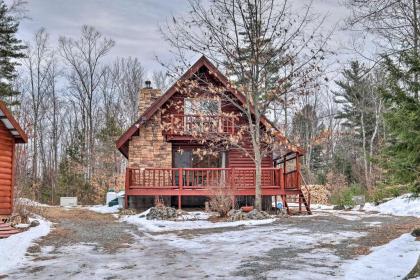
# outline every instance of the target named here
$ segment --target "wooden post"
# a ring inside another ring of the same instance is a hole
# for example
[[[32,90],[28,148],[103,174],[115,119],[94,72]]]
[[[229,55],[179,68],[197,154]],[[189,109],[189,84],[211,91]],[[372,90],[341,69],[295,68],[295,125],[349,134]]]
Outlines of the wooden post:
[[[299,196],[298,200],[299,206],[299,213],[302,213],[302,199],[300,193]]]
[[[283,161],[283,188],[284,188],[288,187],[286,185],[286,180],[287,166],[286,161],[287,157],[285,154]]]
[[[232,193],[232,208],[235,209],[236,199],[235,195],[236,189],[236,187],[234,185],[234,179],[235,181],[234,174],[234,168],[230,168],[228,171],[228,179],[229,183],[228,183],[230,190]]]
[[[180,168],[178,170],[178,209],[181,209],[182,205],[181,204],[182,188],[183,180],[183,170],[184,169]]]
[[[127,166],[126,170],[125,185],[125,200],[124,202],[125,206],[124,204],[125,209],[127,209],[129,205],[128,202],[128,192],[130,185],[130,170]]]
[[[300,167],[301,169],[300,165],[299,154],[300,153],[296,152],[296,180],[297,188],[300,189],[301,189],[300,176]]]
[[[279,171],[279,177],[280,189],[283,194],[285,190],[285,182],[284,173],[282,168],[280,168]]]

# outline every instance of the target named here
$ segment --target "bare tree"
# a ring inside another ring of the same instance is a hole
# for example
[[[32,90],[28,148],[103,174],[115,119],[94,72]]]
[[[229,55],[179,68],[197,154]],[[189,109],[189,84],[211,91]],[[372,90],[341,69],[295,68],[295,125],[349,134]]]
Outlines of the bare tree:
[[[82,115],[82,121],[84,138],[84,142],[86,150],[86,176],[89,181],[93,172],[93,166],[95,139],[94,140],[95,126],[95,117],[97,101],[98,86],[104,74],[104,70],[101,66],[102,59],[106,56],[115,44],[113,40],[103,37],[101,33],[89,26],[83,26],[80,39],[76,40],[66,37],[60,37],[59,41],[60,53],[65,60],[69,68],[68,78],[70,83],[69,88],[72,95],[76,100]]]
[[[377,36],[371,42],[379,48],[379,55],[386,56],[396,57],[402,52],[409,50],[413,51],[416,57],[419,55],[420,20],[419,21],[420,4],[418,0],[350,0],[346,0],[345,3],[351,10],[351,15],[348,19],[348,23],[349,27],[367,33]],[[418,74],[413,74],[413,80],[417,82],[419,78]],[[415,93],[416,98],[420,98],[417,90]],[[373,59],[382,58],[380,56]]]
[[[32,183],[38,185],[39,183],[38,179],[40,174],[39,163],[39,154],[42,144],[41,139],[44,133],[43,124],[43,119],[45,116],[45,100],[48,88],[48,77],[52,62],[51,56],[52,52],[48,45],[48,33],[46,33],[45,29],[41,29],[35,33],[33,46],[28,46],[28,53],[25,62],[29,77],[29,96],[31,104],[31,111],[32,115],[31,126],[32,158]]]
[[[152,81],[155,87],[160,89],[163,91],[165,91],[170,85],[170,81],[171,83],[170,77],[166,72],[160,71],[154,71],[152,75]]]
[[[118,98],[120,105],[123,110],[120,110],[122,120],[123,120],[122,126],[127,127],[133,123],[138,119],[138,95],[144,81],[144,69],[140,62],[137,58],[127,57],[129,58],[117,58],[117,59],[110,68],[110,77],[114,86],[112,87],[115,91],[114,93]]]
[[[164,32],[167,39],[178,53],[180,61],[186,63],[186,56],[192,52],[205,55],[222,67],[232,80],[230,91],[238,90],[245,96],[245,100],[237,100],[226,94],[222,89],[217,92],[239,109],[247,121],[247,126],[241,128],[249,137],[250,147],[242,147],[253,160],[256,167],[256,192],[255,207],[261,210],[261,167],[262,159],[268,152],[263,149],[274,135],[268,135],[261,123],[261,118],[270,113],[270,106],[279,101],[284,94],[304,94],[308,87],[320,73],[320,61],[324,59],[326,42],[329,36],[323,37],[320,33],[320,28],[324,20],[323,16],[315,18],[311,13],[311,4],[305,6],[300,14],[293,12],[287,1],[278,2],[267,0],[215,0],[208,6],[203,4],[199,1],[189,0],[191,10],[190,15],[183,18],[173,18]],[[287,139],[276,134],[286,145]],[[248,141],[239,141],[232,139],[235,144]]]

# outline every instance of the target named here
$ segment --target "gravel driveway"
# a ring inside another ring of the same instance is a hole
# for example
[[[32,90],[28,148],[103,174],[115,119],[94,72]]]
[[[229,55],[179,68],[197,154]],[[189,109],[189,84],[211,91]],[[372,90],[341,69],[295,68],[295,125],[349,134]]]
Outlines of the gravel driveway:
[[[170,279],[178,278],[199,279],[279,279],[341,279],[343,275],[343,266],[357,256],[368,253],[371,247],[381,245],[420,225],[420,219],[409,217],[397,217],[360,213],[353,211],[316,212],[311,216],[301,216],[283,217],[271,224],[245,227],[192,230],[151,234],[135,226],[120,222],[110,214],[99,214],[83,209],[65,210],[51,207],[45,210],[44,217],[57,224],[49,235],[39,240],[27,251],[28,260],[25,265],[0,277],[7,279]]]

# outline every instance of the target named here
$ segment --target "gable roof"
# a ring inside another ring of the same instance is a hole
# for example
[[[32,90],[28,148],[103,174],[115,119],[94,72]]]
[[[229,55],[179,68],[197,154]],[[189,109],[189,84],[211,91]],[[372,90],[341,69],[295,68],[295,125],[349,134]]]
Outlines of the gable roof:
[[[26,134],[15,119],[11,113],[7,108],[4,102],[0,101],[0,120],[4,125],[6,128],[14,138],[16,143],[27,143],[28,138]]]
[[[140,126],[152,117],[179,89],[176,81],[169,89],[154,102],[150,106],[140,117],[116,142],[116,146],[125,157],[128,158],[128,143],[131,137],[138,131]],[[191,78],[198,72],[200,68],[205,67],[208,69],[210,74],[212,75],[244,105],[246,102],[245,96],[231,85],[226,76],[224,75],[203,55],[182,75],[179,81],[184,81]],[[268,128],[272,128],[275,130],[274,135],[280,140],[290,142],[275,126],[275,125],[264,116],[261,116],[261,123]],[[291,144],[294,150],[302,154],[304,151],[299,147]]]

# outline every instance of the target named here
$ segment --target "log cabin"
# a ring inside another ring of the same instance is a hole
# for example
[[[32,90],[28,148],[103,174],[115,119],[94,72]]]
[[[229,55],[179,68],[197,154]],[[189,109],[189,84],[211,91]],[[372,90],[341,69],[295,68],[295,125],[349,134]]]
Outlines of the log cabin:
[[[14,173],[15,153],[15,145],[21,143],[27,143],[27,136],[5,105],[1,100],[0,103],[0,216],[7,216],[12,214],[13,208]]]
[[[128,159],[125,182],[125,207],[147,208],[157,201],[180,208],[190,206],[194,207],[203,206],[207,198],[214,194],[215,187],[225,187],[233,197],[237,206],[252,204],[255,196],[255,163],[251,156],[253,147],[249,144],[247,149],[231,146],[220,151],[201,155],[196,151],[207,150],[209,143],[220,142],[221,138],[213,135],[222,135],[228,138],[233,138],[239,134],[242,127],[246,126],[247,120],[242,110],[238,110],[237,104],[245,104],[245,96],[233,87],[228,79],[203,55],[189,70],[162,95],[160,89],[153,89],[149,81],[139,93],[139,118],[116,142],[117,149]],[[277,204],[277,199],[281,199],[288,212],[290,199],[297,204],[301,213],[303,207],[310,214],[310,193],[303,195],[300,165],[300,157],[305,153],[301,148],[291,143],[264,115],[260,121],[261,127],[272,134],[282,148],[283,155],[273,150],[262,158],[262,186],[263,208],[268,209]],[[196,81],[197,85],[206,80],[208,90],[199,89],[199,93],[192,95],[184,88],[188,86],[188,81]],[[227,102],[225,98],[217,98],[221,91],[209,89],[213,86],[223,89],[223,93],[236,102]],[[206,133],[197,133],[197,129]],[[239,141],[246,141],[244,137]],[[199,108],[199,113],[194,108]]]

